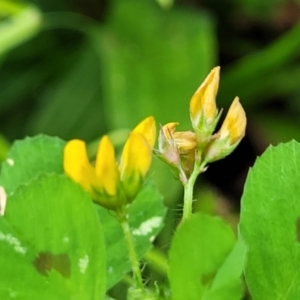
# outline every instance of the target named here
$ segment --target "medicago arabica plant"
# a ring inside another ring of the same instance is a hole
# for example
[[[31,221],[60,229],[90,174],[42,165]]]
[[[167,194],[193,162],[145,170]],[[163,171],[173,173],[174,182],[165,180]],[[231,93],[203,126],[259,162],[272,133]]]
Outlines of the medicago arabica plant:
[[[254,299],[297,299],[299,295],[299,281],[296,260],[299,253],[299,225],[300,209],[295,191],[299,188],[299,144],[295,142],[269,148],[253,167],[247,180],[243,197],[238,238],[232,228],[222,218],[198,212],[193,213],[194,189],[196,178],[207,169],[208,165],[229,155],[238,145],[245,135],[246,123],[245,112],[237,97],[233,101],[218,132],[216,128],[222,111],[217,109],[216,99],[219,83],[220,67],[215,67],[193,95],[189,107],[192,130],[176,131],[178,124],[175,120],[160,127],[156,146],[156,122],[153,116],[145,118],[129,133],[120,156],[108,134],[100,139],[94,163],[90,160],[85,142],[77,139],[66,142],[59,138],[42,135],[27,138],[15,142],[2,165],[0,182],[0,299],[112,299],[111,288],[121,281],[127,284],[126,295],[121,299],[171,299],[176,300],[217,299],[242,299],[247,288]],[[184,192],[182,219],[176,228],[166,255],[152,243],[163,227],[166,211],[161,194],[147,175],[152,164],[153,154],[169,166],[176,180],[181,182]],[[153,286],[149,284],[149,272],[144,271],[144,256],[151,251],[152,263],[159,268],[165,279]],[[282,268],[284,259],[288,267]],[[274,174],[280,176],[280,180],[274,178]]]

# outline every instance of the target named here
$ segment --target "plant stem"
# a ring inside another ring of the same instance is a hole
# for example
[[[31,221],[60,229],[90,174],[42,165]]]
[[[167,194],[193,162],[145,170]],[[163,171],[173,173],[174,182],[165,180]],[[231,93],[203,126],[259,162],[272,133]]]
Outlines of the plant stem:
[[[139,263],[135,249],[134,241],[133,238],[132,233],[130,229],[126,212],[124,207],[124,209],[118,214],[118,219],[122,227],[127,247],[131,264],[132,270],[134,275],[135,287],[139,289],[144,289]]]
[[[192,215],[193,195],[194,187],[196,180],[198,176],[203,170],[206,164],[205,160],[203,162],[199,164],[196,161],[195,163],[193,171],[187,182],[184,185],[184,198],[183,217],[183,221],[187,219]]]

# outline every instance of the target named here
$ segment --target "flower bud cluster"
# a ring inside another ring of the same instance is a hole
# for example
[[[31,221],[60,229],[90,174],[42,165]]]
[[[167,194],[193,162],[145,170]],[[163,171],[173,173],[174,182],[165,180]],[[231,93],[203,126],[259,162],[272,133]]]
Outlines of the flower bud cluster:
[[[193,131],[176,131],[177,122],[169,123],[161,127],[159,135],[158,149],[153,152],[162,160],[172,167],[175,173],[184,184],[186,182],[193,171],[195,163],[199,164],[202,162],[209,163],[223,158],[230,154],[237,146],[245,135],[246,125],[246,114],[237,96],[231,105],[224,121],[219,131],[214,133],[215,129],[222,113],[218,111],[216,103],[216,97],[219,85],[220,71],[220,67],[215,67],[209,74],[192,97],[190,103],[190,115]]]

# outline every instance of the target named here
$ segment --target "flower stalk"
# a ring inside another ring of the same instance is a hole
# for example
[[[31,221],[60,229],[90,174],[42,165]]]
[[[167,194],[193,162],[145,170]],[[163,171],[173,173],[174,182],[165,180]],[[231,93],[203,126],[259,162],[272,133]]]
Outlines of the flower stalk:
[[[123,207],[122,210],[118,211],[117,214],[117,218],[121,226],[123,231],[126,244],[128,251],[130,261],[134,277],[135,287],[135,288],[144,290],[144,288],[139,262],[135,249],[134,241],[133,237],[128,220],[126,209],[127,208]]]
[[[193,195],[194,187],[196,180],[200,173],[204,172],[205,171],[206,161],[205,161],[201,163],[195,162],[194,169],[186,183],[183,184],[184,190],[184,200],[183,215],[182,219],[183,221],[188,219],[192,214],[193,200],[194,200]]]

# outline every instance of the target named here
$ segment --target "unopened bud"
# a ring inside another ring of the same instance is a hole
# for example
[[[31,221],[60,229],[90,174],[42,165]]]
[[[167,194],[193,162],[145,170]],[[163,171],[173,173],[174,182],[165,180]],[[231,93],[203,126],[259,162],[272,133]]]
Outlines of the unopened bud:
[[[246,125],[246,115],[244,110],[242,106],[239,101],[239,97],[236,97],[231,105],[229,110],[219,132],[215,135],[212,141],[208,146],[206,150],[204,155],[207,162],[212,162],[223,158],[229,155],[237,146],[245,135]]]
[[[204,146],[209,140],[209,138],[213,132],[219,119],[218,111],[216,104],[216,97],[219,85],[220,67],[215,67],[209,74],[201,85],[197,90],[193,96],[190,102],[190,116],[192,123],[194,129],[197,137],[198,144],[198,148]]]
[[[193,169],[194,165],[195,157],[195,153],[197,148],[196,135],[192,131],[176,132],[177,122],[173,122],[165,125],[161,128],[159,136],[159,149],[154,151],[154,152],[158,157],[169,165],[177,174],[181,181],[185,182],[189,176]]]

